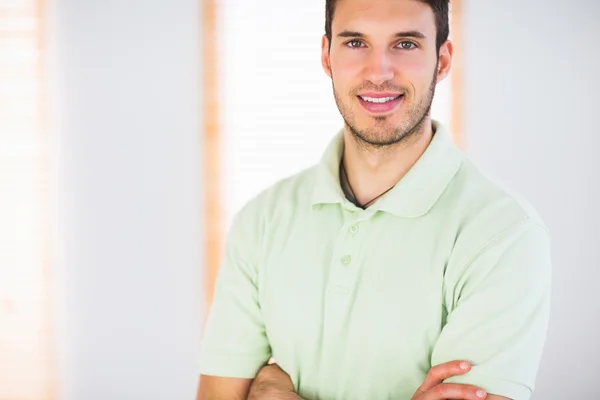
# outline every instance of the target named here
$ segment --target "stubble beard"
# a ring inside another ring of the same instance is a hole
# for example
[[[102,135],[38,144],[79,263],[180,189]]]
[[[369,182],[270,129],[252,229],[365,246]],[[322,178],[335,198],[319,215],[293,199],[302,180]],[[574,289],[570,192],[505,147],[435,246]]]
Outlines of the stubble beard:
[[[412,105],[408,111],[407,116],[398,126],[390,126],[388,122],[389,116],[372,117],[376,124],[373,128],[361,129],[359,128],[354,114],[350,107],[346,107],[339,94],[336,90],[333,78],[332,83],[335,100],[338,108],[345,122],[345,126],[358,142],[369,148],[375,148],[379,149],[396,145],[405,141],[423,131],[424,125],[430,113],[437,82],[437,75],[438,65],[436,65],[433,78],[426,94],[417,103]],[[393,90],[389,86],[379,87],[378,91]]]

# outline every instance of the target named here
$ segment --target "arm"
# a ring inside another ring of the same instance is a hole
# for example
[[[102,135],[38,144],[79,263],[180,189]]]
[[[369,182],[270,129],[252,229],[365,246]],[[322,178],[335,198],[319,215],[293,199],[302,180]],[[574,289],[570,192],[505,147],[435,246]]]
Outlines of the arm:
[[[234,378],[228,378],[204,375],[200,375],[199,383],[196,400],[245,400],[252,382],[252,379]]]
[[[480,388],[465,384],[443,384],[444,379],[464,374],[469,371],[471,365],[467,362],[453,361],[432,368],[421,386],[417,391],[412,400],[439,400],[453,398],[464,400],[481,400],[485,398],[489,400],[512,400],[500,396],[490,395],[486,397],[486,393],[481,394]],[[247,400],[304,400],[295,393],[293,384],[289,376],[276,364],[264,366],[251,384],[250,392]]]
[[[487,242],[467,264],[449,266],[446,277],[445,305],[448,313],[445,324],[433,350],[432,365],[455,359],[465,359],[473,362],[473,369],[467,374],[445,380],[451,383],[466,383],[478,386],[490,393],[488,399],[496,400],[506,398],[517,400],[527,400],[531,398],[544,345],[549,315],[550,277],[551,273],[549,236],[545,228],[532,221],[526,220]]]
[[[287,374],[279,368],[276,364],[272,364],[263,368],[254,380],[248,379],[226,378],[202,375],[201,376],[196,400],[303,400],[300,396],[295,393],[291,380]],[[458,375],[464,372],[458,370],[454,362],[441,366],[441,367],[447,370],[447,375]],[[502,396],[494,395],[488,395],[485,400],[513,400]],[[464,386],[459,390],[468,390],[470,395],[479,388]],[[438,380],[435,384],[441,384],[442,380]],[[426,395],[425,390],[421,394]]]
[[[196,400],[302,400],[299,396],[294,393],[294,387],[289,375],[273,363],[263,367],[254,379],[240,378],[233,378],[205,375],[201,375],[200,377]]]
[[[277,364],[273,364],[264,366],[252,383],[248,397],[248,400],[303,400],[300,396],[295,393],[293,384],[288,374],[283,371]]]
[[[271,352],[258,295],[258,263],[259,235],[256,231],[257,223],[257,210],[248,206],[237,214],[228,236],[224,258],[216,281],[214,299],[205,326],[200,355],[200,377],[196,400],[245,400],[252,382],[260,370],[267,362],[271,356]]]

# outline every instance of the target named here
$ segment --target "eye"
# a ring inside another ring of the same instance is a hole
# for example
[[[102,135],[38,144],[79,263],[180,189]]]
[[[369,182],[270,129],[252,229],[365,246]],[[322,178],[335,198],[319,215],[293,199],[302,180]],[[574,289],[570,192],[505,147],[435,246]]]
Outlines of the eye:
[[[345,43],[345,45],[351,48],[358,48],[362,47],[363,43],[358,39],[353,39]]]
[[[398,44],[397,47],[404,50],[411,50],[417,47],[415,43],[408,41],[403,41]]]

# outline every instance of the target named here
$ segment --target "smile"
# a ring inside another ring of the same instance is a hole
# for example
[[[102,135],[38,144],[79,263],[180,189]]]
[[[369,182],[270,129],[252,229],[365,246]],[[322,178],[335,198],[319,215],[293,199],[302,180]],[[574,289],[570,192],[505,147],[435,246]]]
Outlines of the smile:
[[[402,102],[405,95],[389,93],[390,94],[366,94],[357,96],[358,100],[362,107],[371,114],[379,115],[389,113],[395,110]]]
[[[379,98],[373,97],[359,96],[361,99],[367,102],[376,103],[380,104],[384,103],[398,99],[401,95],[397,95],[399,96],[391,97],[387,97]]]

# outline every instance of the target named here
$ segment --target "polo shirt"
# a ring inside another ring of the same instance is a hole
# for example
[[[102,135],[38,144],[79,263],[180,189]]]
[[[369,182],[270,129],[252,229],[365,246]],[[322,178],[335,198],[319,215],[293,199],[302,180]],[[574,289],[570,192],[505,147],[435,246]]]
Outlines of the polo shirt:
[[[433,120],[434,136],[422,156],[393,189],[364,210],[346,200],[339,183],[339,165],[344,146],[343,132],[336,134],[320,163],[265,190],[237,213],[228,236],[224,259],[217,278],[214,300],[207,320],[200,359],[200,374],[252,379],[271,356],[290,375],[297,393],[308,400],[410,399],[432,366],[452,360],[468,360],[474,365],[471,371],[447,382],[468,383],[515,400],[529,399],[533,390],[548,325],[551,272],[549,234],[539,216],[529,204],[486,175],[455,146],[445,128]]]

